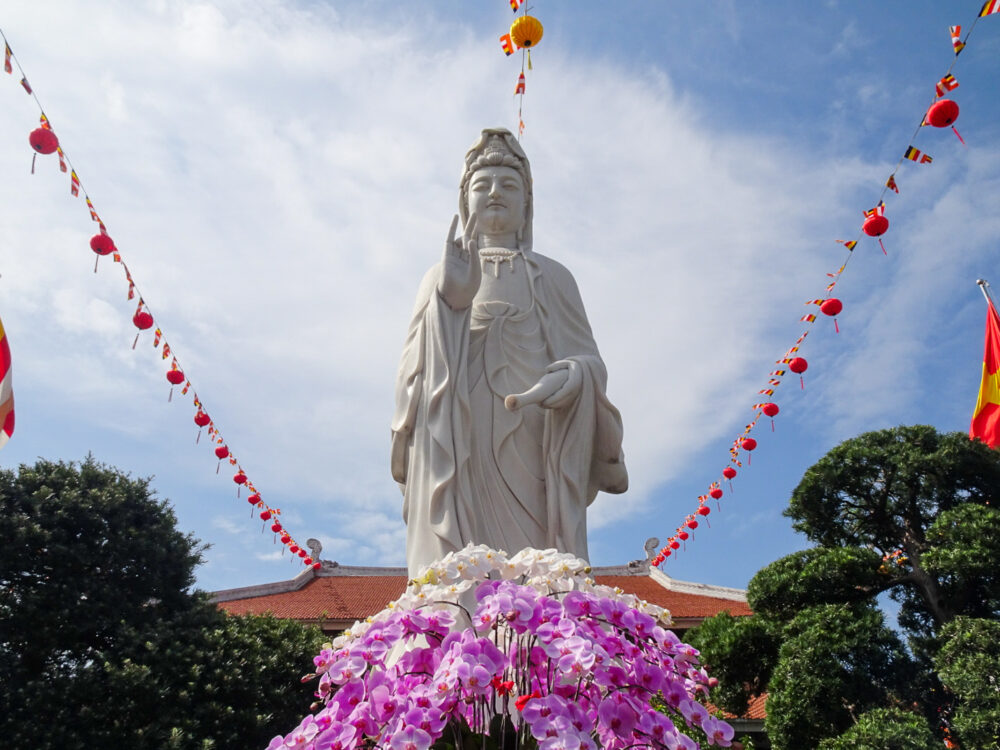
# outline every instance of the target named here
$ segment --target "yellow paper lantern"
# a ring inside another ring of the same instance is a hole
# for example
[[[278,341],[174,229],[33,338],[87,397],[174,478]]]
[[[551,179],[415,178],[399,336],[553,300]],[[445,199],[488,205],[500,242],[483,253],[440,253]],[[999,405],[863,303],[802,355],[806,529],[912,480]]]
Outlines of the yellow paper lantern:
[[[511,26],[510,31],[511,38],[518,47],[529,48],[536,46],[543,36],[543,28],[541,23],[535,17],[528,15],[522,15],[517,18]]]

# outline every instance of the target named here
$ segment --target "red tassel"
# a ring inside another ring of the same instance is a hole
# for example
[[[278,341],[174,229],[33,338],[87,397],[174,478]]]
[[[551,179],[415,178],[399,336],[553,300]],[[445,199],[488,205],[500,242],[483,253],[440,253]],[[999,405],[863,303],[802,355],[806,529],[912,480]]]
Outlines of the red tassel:
[[[721,512],[721,507],[718,501],[716,501],[717,511],[720,512]]]
[[[838,333],[839,333],[839,326],[837,322],[837,321],[836,317],[834,320],[835,324],[835,332]]]
[[[802,375],[800,375],[800,387],[804,392],[804,379]]]
[[[196,438],[196,444],[200,443],[200,436],[202,431],[200,428]]]
[[[733,491],[733,487],[731,481],[732,480],[728,480],[728,484],[730,493],[734,492]],[[772,421],[772,427],[773,425],[773,419]]]
[[[771,420],[772,432],[776,431],[775,430],[775,426],[773,418]]]
[[[955,134],[963,145],[967,145],[957,130],[953,125],[952,129]]]
[[[886,255],[887,257],[887,253],[881,238],[879,238],[879,243],[882,250],[885,256]]]
[[[172,402],[172,399],[173,387],[172,385],[168,396],[168,402]]]
[[[216,473],[219,474],[219,472],[221,465],[221,459],[220,459],[217,465],[217,469]]]

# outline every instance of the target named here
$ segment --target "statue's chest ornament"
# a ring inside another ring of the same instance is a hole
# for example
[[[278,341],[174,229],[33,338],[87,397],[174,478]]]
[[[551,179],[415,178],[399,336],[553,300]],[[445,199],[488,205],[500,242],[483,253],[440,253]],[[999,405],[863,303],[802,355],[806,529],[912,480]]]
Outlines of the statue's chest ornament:
[[[488,248],[479,250],[479,256],[483,265],[492,264],[494,277],[499,278],[500,267],[505,262],[509,263],[510,272],[513,273],[515,269],[514,262],[515,258],[522,255],[521,251],[502,248]]]

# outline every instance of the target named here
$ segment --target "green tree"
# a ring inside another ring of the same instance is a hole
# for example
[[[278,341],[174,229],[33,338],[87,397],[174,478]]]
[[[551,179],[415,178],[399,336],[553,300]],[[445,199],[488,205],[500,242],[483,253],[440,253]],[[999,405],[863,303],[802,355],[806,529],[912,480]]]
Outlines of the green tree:
[[[941,634],[942,646],[936,655],[935,662],[942,683],[959,699],[952,721],[958,737],[969,747],[981,750],[1000,750],[1000,622],[978,618],[958,617],[944,627]]]
[[[861,715],[853,726],[837,738],[823,740],[818,746],[818,750],[925,750],[944,746],[929,728],[925,719],[917,714],[896,709],[879,708]]]
[[[953,708],[933,666],[948,624],[963,616],[996,622],[1000,615],[1000,454],[961,433],[940,434],[927,425],[868,432],[837,446],[810,468],[794,491],[786,514],[817,547],[784,557],[760,570],[748,585],[748,601],[755,613],[751,618],[719,617],[706,621],[692,637],[721,684],[712,697],[731,712],[745,711],[747,698],[765,685],[768,695],[766,728],[776,748],[814,747],[825,738],[858,737],[879,746],[872,733],[884,728],[885,747],[895,747],[892,738],[916,722],[928,730]],[[876,599],[884,591],[901,605],[898,620],[909,649],[885,624]],[[916,705],[920,706],[924,718],[910,712],[882,716],[871,711]],[[968,693],[954,688],[956,716],[967,715]],[[984,699],[1000,707],[996,692]],[[984,706],[974,712],[978,717],[991,715]],[[862,727],[861,716],[881,716],[884,720],[869,719]]]
[[[5,541],[5,554],[0,557],[0,733],[3,746],[68,749],[119,746],[133,748],[219,748],[265,746],[270,738],[296,722],[310,702],[309,688],[298,681],[323,639],[317,630],[270,618],[227,617],[191,586],[203,549],[194,537],[176,530],[176,519],[168,504],[155,498],[147,480],[135,479],[89,459],[78,465],[45,461],[13,471],[0,471],[0,533]]]

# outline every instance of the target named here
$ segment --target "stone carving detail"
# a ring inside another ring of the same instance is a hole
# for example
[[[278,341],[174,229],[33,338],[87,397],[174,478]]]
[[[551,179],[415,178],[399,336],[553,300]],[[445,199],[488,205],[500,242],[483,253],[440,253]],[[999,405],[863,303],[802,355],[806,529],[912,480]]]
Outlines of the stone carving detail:
[[[593,338],[576,283],[566,267],[532,250],[532,185],[529,160],[510,131],[489,128],[468,152],[460,184],[459,213],[452,221],[442,259],[429,270],[420,285],[397,376],[395,413],[392,424],[392,474],[403,490],[403,513],[407,526],[407,562],[411,577],[427,564],[474,541],[513,553],[525,547],[553,548],[587,559],[586,510],[598,491],[624,493],[628,482],[621,446],[622,426],[619,413],[606,397],[606,371]]]

